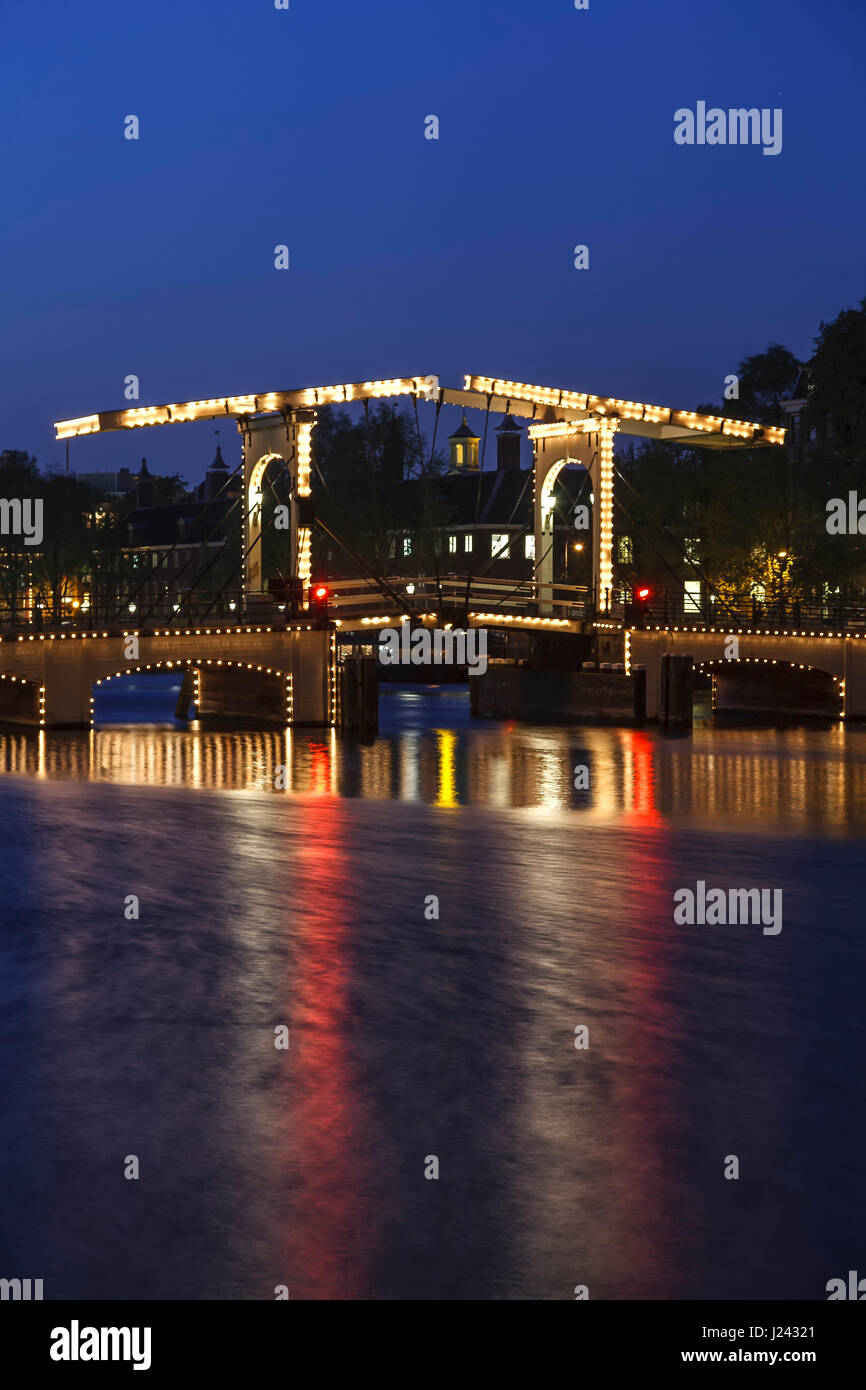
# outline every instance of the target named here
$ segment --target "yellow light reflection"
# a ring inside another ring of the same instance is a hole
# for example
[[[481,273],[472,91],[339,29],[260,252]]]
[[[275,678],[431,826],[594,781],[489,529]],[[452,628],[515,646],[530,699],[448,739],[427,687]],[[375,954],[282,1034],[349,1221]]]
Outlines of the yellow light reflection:
[[[453,808],[459,805],[456,789],[456,762],[457,734],[449,730],[436,730],[438,750],[438,792],[435,806]]]

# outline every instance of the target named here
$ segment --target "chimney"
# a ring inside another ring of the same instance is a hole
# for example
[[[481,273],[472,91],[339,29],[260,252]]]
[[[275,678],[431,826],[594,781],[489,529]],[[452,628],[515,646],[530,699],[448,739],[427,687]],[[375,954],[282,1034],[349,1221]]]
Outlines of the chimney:
[[[522,429],[508,410],[496,431],[497,437],[497,468],[502,471],[519,470],[521,449]]]

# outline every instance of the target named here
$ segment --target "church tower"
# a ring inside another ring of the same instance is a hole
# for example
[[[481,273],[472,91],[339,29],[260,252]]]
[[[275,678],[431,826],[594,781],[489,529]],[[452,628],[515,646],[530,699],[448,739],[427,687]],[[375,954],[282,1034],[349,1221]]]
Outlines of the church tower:
[[[457,473],[478,471],[479,465],[478,453],[479,439],[468,426],[464,411],[462,424],[449,438],[451,461],[450,472]]]

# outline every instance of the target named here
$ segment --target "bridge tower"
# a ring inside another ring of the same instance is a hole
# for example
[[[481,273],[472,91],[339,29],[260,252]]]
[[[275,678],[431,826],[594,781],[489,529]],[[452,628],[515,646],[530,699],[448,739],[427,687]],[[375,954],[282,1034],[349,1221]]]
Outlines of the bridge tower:
[[[614,472],[614,439],[619,423],[618,417],[597,413],[583,419],[531,425],[529,431],[534,451],[533,488],[537,594],[539,615],[553,615],[553,584],[554,580],[553,537],[554,518],[553,489],[560,472],[569,464],[579,464],[587,470],[591,484],[593,502],[587,494],[572,518],[578,534],[591,515],[592,545],[593,598],[597,612],[607,611],[612,598],[613,570],[612,564]]]
[[[238,429],[242,437],[244,486],[243,573],[245,607],[267,592],[263,564],[262,507],[265,471],[272,462],[282,462],[291,476],[290,521],[289,531],[292,574],[299,579],[303,588],[304,606],[308,606],[308,593],[311,577],[312,504],[311,493],[312,433],[318,416],[315,409],[289,409],[273,414],[255,417],[238,416]]]

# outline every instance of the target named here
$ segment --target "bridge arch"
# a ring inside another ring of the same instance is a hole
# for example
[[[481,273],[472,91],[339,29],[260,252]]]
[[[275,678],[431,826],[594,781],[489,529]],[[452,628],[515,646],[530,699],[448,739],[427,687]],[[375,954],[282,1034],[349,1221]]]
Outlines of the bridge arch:
[[[285,724],[292,724],[294,697],[293,672],[280,667],[268,666],[262,663],[246,662],[222,658],[182,657],[152,662],[132,663],[93,680],[92,687],[100,686],[113,680],[120,679],[142,672],[158,672],[162,674],[177,671],[192,671],[195,677],[195,686],[191,701],[199,709],[201,705],[201,676],[209,671],[215,674],[220,670],[236,672],[244,671],[274,677],[283,682]],[[91,713],[94,702],[91,697]]]
[[[793,690],[789,674],[794,672],[798,678],[814,677],[813,692],[818,689],[819,677],[826,677],[826,684],[842,698],[844,717],[864,717],[866,713],[866,643],[836,632],[786,632],[715,627],[650,627],[641,629],[631,628],[625,631],[625,653],[626,669],[642,664],[647,670],[647,712],[649,719],[658,717],[661,701],[662,656],[666,653],[689,655],[695,667],[718,677],[739,672],[744,679],[754,672],[776,672],[784,694]]]
[[[555,485],[561,471],[568,466],[576,466],[586,469],[587,465],[585,461],[577,457],[567,455],[550,464],[541,477],[539,495],[542,529],[552,529],[553,502],[552,498]]]
[[[23,723],[44,726],[45,718],[45,687],[41,680],[9,671],[0,671],[0,723]]]
[[[247,515],[245,549],[247,557],[247,583],[249,591],[255,593],[262,592],[264,586],[262,521],[263,485],[266,471],[270,464],[278,462],[285,467],[289,467],[289,461],[284,455],[274,452],[267,452],[260,456],[250,470],[245,502]]]
[[[717,711],[718,683],[728,677],[728,689],[738,676],[747,680],[753,675],[758,676],[765,672],[768,677],[778,674],[772,694],[772,702],[768,701],[766,707],[780,713],[785,712],[785,701],[792,698],[798,701],[796,708],[789,706],[787,712],[791,714],[833,715],[830,703],[834,699],[838,707],[835,712],[844,718],[845,708],[845,678],[822,665],[811,662],[799,662],[781,657],[740,656],[728,658],[716,656],[693,661],[694,669],[710,676],[712,680],[713,710]],[[746,703],[740,708],[758,713],[764,708],[761,698],[755,700],[754,693],[762,687],[752,684],[752,703]],[[811,682],[811,691],[805,681],[792,682],[789,678],[799,672],[824,679]],[[733,711],[738,708],[735,700],[727,707]]]

